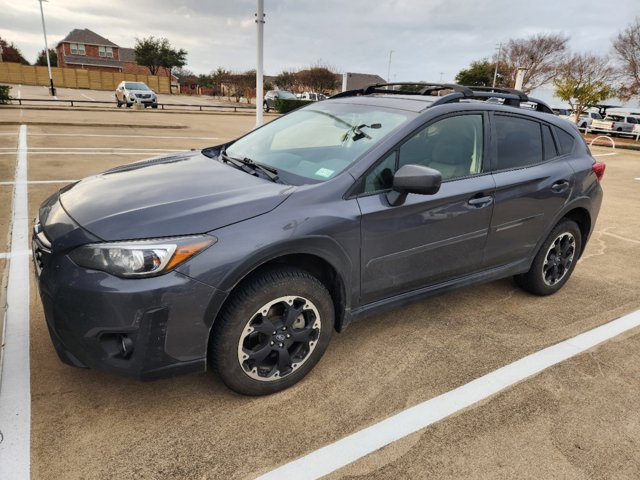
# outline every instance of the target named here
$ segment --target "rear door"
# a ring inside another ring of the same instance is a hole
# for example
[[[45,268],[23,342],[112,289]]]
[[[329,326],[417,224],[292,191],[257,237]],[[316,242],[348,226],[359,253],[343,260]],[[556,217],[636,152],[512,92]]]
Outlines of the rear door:
[[[574,137],[560,128],[525,117],[515,115],[493,114],[492,119],[492,134],[496,141],[492,156],[493,177],[496,185],[495,202],[486,252],[486,262],[488,267],[504,265],[524,259],[532,254],[536,245],[558,212],[568,200],[574,187],[573,171],[566,160],[574,147]]]

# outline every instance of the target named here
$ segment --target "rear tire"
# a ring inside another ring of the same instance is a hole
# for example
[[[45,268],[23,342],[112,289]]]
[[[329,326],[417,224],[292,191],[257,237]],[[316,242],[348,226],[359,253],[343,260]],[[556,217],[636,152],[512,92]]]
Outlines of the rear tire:
[[[567,282],[573,271],[579,258],[582,246],[581,241],[581,232],[578,226],[573,220],[563,219],[551,232],[536,255],[529,271],[514,277],[516,284],[525,291],[542,296],[549,295],[555,293]]]
[[[268,113],[270,110],[269,106],[267,102],[264,102],[263,105],[263,111]]]
[[[227,387],[239,393],[249,395],[262,395],[274,393],[292,386],[300,380],[318,363],[329,343],[333,331],[335,314],[332,300],[326,288],[319,280],[302,270],[289,267],[279,267],[264,271],[241,285],[233,292],[220,313],[213,327],[209,342],[209,361]]]

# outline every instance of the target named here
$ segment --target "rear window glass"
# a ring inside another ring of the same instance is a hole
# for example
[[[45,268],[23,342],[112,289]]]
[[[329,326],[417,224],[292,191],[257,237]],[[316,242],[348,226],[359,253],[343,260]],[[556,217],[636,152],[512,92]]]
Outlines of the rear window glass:
[[[517,117],[495,115],[495,126],[497,134],[497,146],[498,170],[524,167],[530,165],[542,162],[543,158],[543,152],[541,130],[541,125],[537,122]]]
[[[574,142],[574,137],[569,134],[563,130],[559,128],[555,128],[557,137],[559,141],[559,145],[560,155],[565,155],[570,153],[573,151],[575,140]]]

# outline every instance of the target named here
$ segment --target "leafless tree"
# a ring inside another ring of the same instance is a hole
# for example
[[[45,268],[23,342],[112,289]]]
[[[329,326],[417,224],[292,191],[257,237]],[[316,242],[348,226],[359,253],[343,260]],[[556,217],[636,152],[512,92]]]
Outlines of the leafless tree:
[[[618,94],[624,98],[640,95],[640,18],[636,17],[635,21],[623,31],[619,33],[613,42],[613,47],[616,57],[620,64],[620,71],[623,84]]]
[[[574,54],[559,66],[557,76],[554,81],[556,95],[563,100],[568,102],[574,110],[576,123],[582,113],[588,108],[596,105],[610,96],[614,93],[613,83],[615,76],[615,70],[611,65],[607,58],[589,54]]]
[[[494,58],[494,62],[499,61],[500,69],[505,75],[508,85],[514,86],[518,68],[526,69],[522,89],[527,93],[551,81],[556,75],[559,66],[565,58],[569,38],[561,34],[538,34],[527,38],[519,39],[510,39],[506,45],[499,59]]]

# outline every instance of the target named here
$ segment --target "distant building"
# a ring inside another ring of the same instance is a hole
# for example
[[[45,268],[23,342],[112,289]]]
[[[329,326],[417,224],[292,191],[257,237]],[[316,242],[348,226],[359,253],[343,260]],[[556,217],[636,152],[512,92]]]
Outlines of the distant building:
[[[81,69],[150,75],[149,69],[145,66],[136,63],[134,49],[121,47],[108,39],[88,29],[74,29],[62,40],[57,45],[58,67],[76,68]],[[157,71],[157,76],[169,76],[170,72],[162,68]]]
[[[385,79],[377,75],[372,74],[356,73],[347,72],[341,75],[342,85],[342,91],[346,91],[350,90],[361,89],[371,85],[383,83],[387,83]]]

